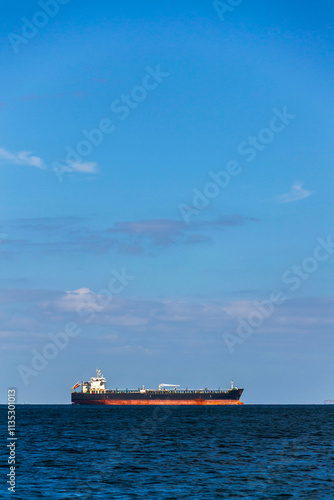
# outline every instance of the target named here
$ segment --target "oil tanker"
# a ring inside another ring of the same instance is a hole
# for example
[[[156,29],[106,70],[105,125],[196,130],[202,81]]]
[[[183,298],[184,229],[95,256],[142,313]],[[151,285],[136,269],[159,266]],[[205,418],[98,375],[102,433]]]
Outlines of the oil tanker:
[[[231,384],[231,388],[227,390],[211,390],[207,389],[187,390],[189,389],[182,390],[178,389],[179,385],[171,384],[160,384],[158,390],[141,388],[137,390],[121,389],[106,390],[106,379],[97,368],[97,373],[96,377],[91,377],[90,382],[78,382],[72,387],[71,394],[71,400],[72,404],[88,405],[243,405],[240,399],[244,389],[235,387],[232,380]]]

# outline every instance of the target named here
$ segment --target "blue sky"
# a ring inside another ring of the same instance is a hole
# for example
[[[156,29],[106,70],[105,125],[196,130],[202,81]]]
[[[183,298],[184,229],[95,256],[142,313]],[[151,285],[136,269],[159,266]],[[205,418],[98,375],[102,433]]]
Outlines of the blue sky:
[[[212,2],[92,2],[71,0],[55,7],[55,15],[42,14],[42,5],[32,1],[5,5],[1,28],[0,170],[2,187],[1,218],[1,375],[7,386],[17,387],[20,403],[68,403],[71,385],[94,374],[96,366],[101,367],[110,387],[156,387],[164,381],[188,387],[227,387],[231,378],[245,389],[243,400],[248,403],[319,403],[334,396],[332,378],[333,316],[333,258],[330,243],[333,215],[332,193],[333,179],[333,7],[331,2],[244,2],[225,13],[223,21]],[[81,329],[39,372],[30,364],[37,351],[41,356],[51,337],[73,322]],[[269,300],[273,290],[281,290],[286,299],[243,339],[237,331],[242,321],[249,321],[259,302]],[[235,166],[226,186],[212,185],[212,172],[222,177],[233,161]],[[130,277],[113,293],[108,288],[116,273]],[[22,377],[22,365],[36,373]],[[302,277],[298,277],[294,266],[302,265]],[[183,206],[192,211],[187,219]],[[76,157],[66,158],[70,150]]]

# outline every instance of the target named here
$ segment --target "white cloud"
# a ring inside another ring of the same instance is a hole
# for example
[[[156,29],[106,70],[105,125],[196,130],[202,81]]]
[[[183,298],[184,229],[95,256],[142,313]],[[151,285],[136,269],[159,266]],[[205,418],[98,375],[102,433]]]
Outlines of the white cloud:
[[[74,162],[69,164],[69,170],[71,171],[85,173],[94,173],[98,172],[97,164],[94,162]]]
[[[42,169],[47,169],[43,159],[39,157],[34,155],[29,151],[21,151],[14,153],[12,153],[3,148],[0,148],[0,162],[5,162],[17,165],[30,166],[36,167]],[[67,164],[67,172],[76,172],[90,174],[94,174],[98,172],[98,168],[96,162],[83,162],[80,161],[76,162],[72,162]]]
[[[297,182],[292,186],[290,191],[289,193],[285,193],[276,197],[275,200],[280,203],[288,203],[298,201],[308,197],[312,194],[312,192],[307,190],[303,189],[303,184],[299,182]]]
[[[86,305],[90,303],[94,303],[96,300],[96,295],[88,288],[82,288],[72,291],[68,291],[59,299],[55,301],[55,306],[56,304],[57,309],[66,312],[78,312],[82,306]],[[51,303],[47,302],[43,304],[47,305]]]
[[[3,148],[0,148],[0,160],[4,161],[9,162],[16,165],[33,166],[41,169],[45,169],[46,167],[43,160],[39,157],[32,155],[32,153],[28,151],[20,151],[16,153],[11,153]]]

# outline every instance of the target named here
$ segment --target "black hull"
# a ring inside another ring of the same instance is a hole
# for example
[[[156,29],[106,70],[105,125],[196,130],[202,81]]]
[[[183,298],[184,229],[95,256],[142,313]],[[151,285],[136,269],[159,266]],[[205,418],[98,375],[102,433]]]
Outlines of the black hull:
[[[244,404],[239,401],[242,393],[244,389],[232,389],[228,391],[147,391],[144,393],[137,391],[107,391],[104,393],[91,393],[73,392],[71,395],[71,400],[73,404],[90,405],[163,405],[223,405]]]

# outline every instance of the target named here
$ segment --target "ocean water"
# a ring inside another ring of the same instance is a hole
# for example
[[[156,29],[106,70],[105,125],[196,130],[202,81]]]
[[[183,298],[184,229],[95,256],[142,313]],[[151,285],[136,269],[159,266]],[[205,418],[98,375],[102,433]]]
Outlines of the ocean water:
[[[334,406],[233,406],[227,407],[86,407],[65,405],[61,406],[17,406],[16,493],[8,492],[6,483],[8,449],[1,447],[2,479],[0,497],[24,500],[41,498],[63,500],[77,499],[188,499],[196,500],[209,499],[334,499]],[[7,434],[7,408],[2,405],[0,421],[5,442]]]

